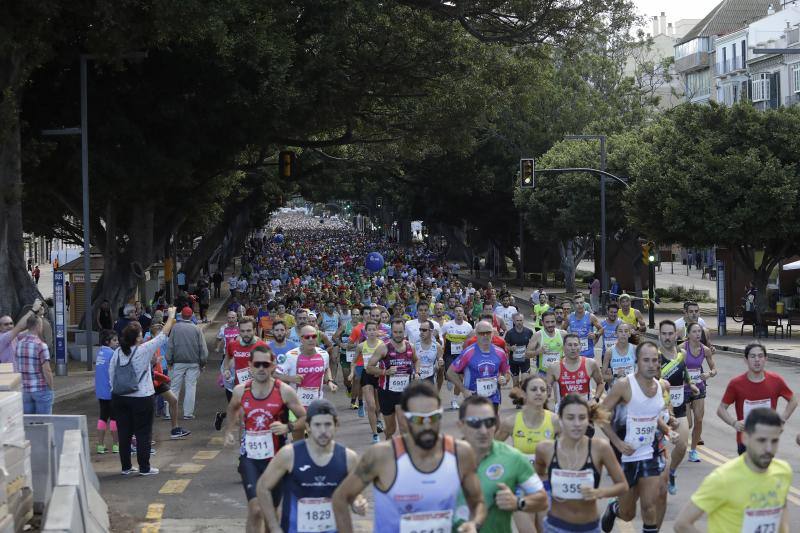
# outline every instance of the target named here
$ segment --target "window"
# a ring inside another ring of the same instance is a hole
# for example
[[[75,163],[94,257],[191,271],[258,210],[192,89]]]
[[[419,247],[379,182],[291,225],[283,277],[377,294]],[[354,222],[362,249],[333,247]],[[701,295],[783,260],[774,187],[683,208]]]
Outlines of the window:
[[[694,72],[687,74],[686,82],[687,86],[687,95],[691,98],[705,96],[709,95],[711,91],[711,78],[709,69],[698,72]]]
[[[795,93],[800,93],[800,62],[792,67],[793,91]]]
[[[754,76],[752,80],[752,101],[755,102],[769,100],[770,98],[770,78],[768,73],[762,73]]]
[[[706,37],[700,37],[682,44],[675,46],[675,52],[674,56],[676,60],[700,52],[707,52],[710,50],[709,45],[709,39]]]
[[[743,67],[744,67],[746,59],[746,41],[742,39],[741,44],[741,51],[742,63]]]

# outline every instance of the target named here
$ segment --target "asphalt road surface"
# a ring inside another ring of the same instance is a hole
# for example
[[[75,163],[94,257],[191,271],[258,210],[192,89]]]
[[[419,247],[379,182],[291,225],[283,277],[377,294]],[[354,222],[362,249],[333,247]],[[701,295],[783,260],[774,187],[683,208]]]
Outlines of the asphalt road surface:
[[[94,455],[92,461],[101,483],[101,493],[108,504],[113,532],[218,532],[245,531],[246,500],[237,469],[238,447],[223,448],[223,433],[213,430],[214,411],[225,409],[224,391],[216,385],[219,356],[212,354],[214,338],[221,322],[215,322],[206,329],[212,360],[199,379],[195,420],[181,422],[182,426],[192,431],[192,435],[183,440],[169,440],[170,422],[158,419],[154,423],[155,454],[151,462],[161,470],[160,475],[147,477],[121,477],[119,458],[115,455]],[[663,531],[670,531],[678,513],[705,476],[724,461],[735,456],[736,446],[733,430],[716,417],[715,411],[728,380],[746,370],[742,355],[717,353],[719,375],[709,382],[703,438],[706,445],[699,448],[701,463],[683,462],[678,471],[678,495],[669,497]],[[351,409],[342,387],[336,394],[325,393],[340,409],[340,427],[337,440],[360,453],[372,444],[368,422]],[[790,523],[800,523],[800,478],[797,468],[800,463],[800,450],[793,440],[800,431],[800,415],[796,413],[786,426],[778,456],[793,465],[795,476],[789,499]],[[65,414],[86,413],[90,428],[96,427],[97,403],[92,393],[56,405],[55,412]],[[800,391],[800,367],[776,362],[768,363],[768,369],[781,374],[793,390]],[[458,435],[457,412],[446,411],[442,428],[444,432]],[[614,531],[631,532],[642,530],[638,519],[630,523],[618,521]],[[359,531],[371,531],[371,508],[368,517],[355,521]],[[501,416],[514,412],[505,392]],[[449,393],[443,388],[443,399],[449,402]],[[366,490],[371,502],[371,489]]]

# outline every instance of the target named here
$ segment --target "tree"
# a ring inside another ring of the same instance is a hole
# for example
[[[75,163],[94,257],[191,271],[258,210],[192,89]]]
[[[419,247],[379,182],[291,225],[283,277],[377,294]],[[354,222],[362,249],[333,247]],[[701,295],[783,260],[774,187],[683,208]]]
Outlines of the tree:
[[[642,132],[642,149],[631,165],[636,180],[626,196],[627,212],[631,220],[648,238],[663,242],[679,242],[687,246],[722,245],[734,250],[742,265],[752,269],[753,281],[758,290],[758,310],[766,309],[766,287],[771,273],[781,260],[793,255],[800,241],[796,220],[800,214],[800,173],[798,168],[800,143],[795,132],[800,110],[794,107],[758,112],[749,102],[728,107],[713,104],[706,106],[682,105]],[[762,260],[758,265],[754,259],[757,251],[764,251]]]

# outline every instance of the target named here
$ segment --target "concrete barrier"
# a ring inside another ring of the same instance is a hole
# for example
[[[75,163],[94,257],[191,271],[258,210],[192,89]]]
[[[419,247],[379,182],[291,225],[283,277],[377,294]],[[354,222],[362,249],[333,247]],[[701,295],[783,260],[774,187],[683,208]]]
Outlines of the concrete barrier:
[[[43,520],[42,533],[85,533],[77,487],[65,485],[55,487],[48,505],[46,515]]]
[[[68,430],[80,430],[82,444],[81,448],[84,461],[86,465],[91,465],[91,450],[89,442],[89,435],[87,423],[87,419],[85,415],[24,415],[24,425],[39,423],[49,423],[53,425],[54,435],[54,439],[56,447],[56,455],[59,459],[63,451],[64,433]],[[89,466],[88,471],[89,480],[96,490],[99,490],[99,481],[93,469]],[[59,468],[57,464],[55,471]]]
[[[85,531],[90,533],[101,532],[105,533],[109,531],[110,524],[107,505],[95,487],[90,481],[89,473],[94,473],[91,464],[85,459],[82,449],[83,439],[80,430],[66,430],[64,434],[61,456],[60,454],[57,482],[59,486],[67,485],[76,486],[78,495],[78,501]]]
[[[25,425],[25,438],[31,443],[31,454],[34,507],[34,512],[42,514],[51,498],[56,482],[56,475],[58,471],[58,460],[53,424],[49,423],[29,423]]]

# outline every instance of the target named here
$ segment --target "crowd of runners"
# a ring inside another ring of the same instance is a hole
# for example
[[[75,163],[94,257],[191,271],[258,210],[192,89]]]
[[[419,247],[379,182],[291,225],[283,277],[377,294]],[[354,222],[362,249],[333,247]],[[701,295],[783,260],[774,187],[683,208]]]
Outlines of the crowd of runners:
[[[558,301],[537,290],[533,315],[525,317],[504,287],[477,287],[459,278],[457,270],[421,244],[403,247],[353,231],[343,222],[284,212],[246,244],[239,274],[228,281],[231,291],[226,322],[219,330],[216,349],[220,359],[220,408],[214,423],[229,445],[240,446],[239,469],[248,502],[247,531],[352,532],[351,512],[362,515],[373,505],[374,532],[460,532],[521,532],[612,531],[616,520],[641,519],[643,532],[660,531],[669,496],[679,491],[678,470],[685,457],[698,462],[707,386],[726,388],[717,413],[730,427],[741,454],[706,478],[677,518],[676,531],[697,531],[697,521],[706,515],[708,531],[762,533],[789,530],[785,508],[792,475],[789,464],[774,458],[784,423],[798,403],[780,375],[766,371],[766,349],[756,342],[745,349],[746,372],[726,385],[714,383],[717,370],[709,335],[694,302],[686,302],[683,320],[659,322],[655,341],[646,339],[644,319],[624,293],[598,317],[580,294]],[[342,389],[358,416],[350,421],[370,427],[371,443],[360,456],[335,441],[341,415],[325,395]],[[457,412],[459,435],[443,434],[441,426],[445,410]],[[366,266],[365,257],[380,252],[384,264]],[[516,407],[510,416],[499,416],[500,405]],[[776,410],[779,397],[787,401],[779,414]],[[371,485],[370,502],[362,494]]]

